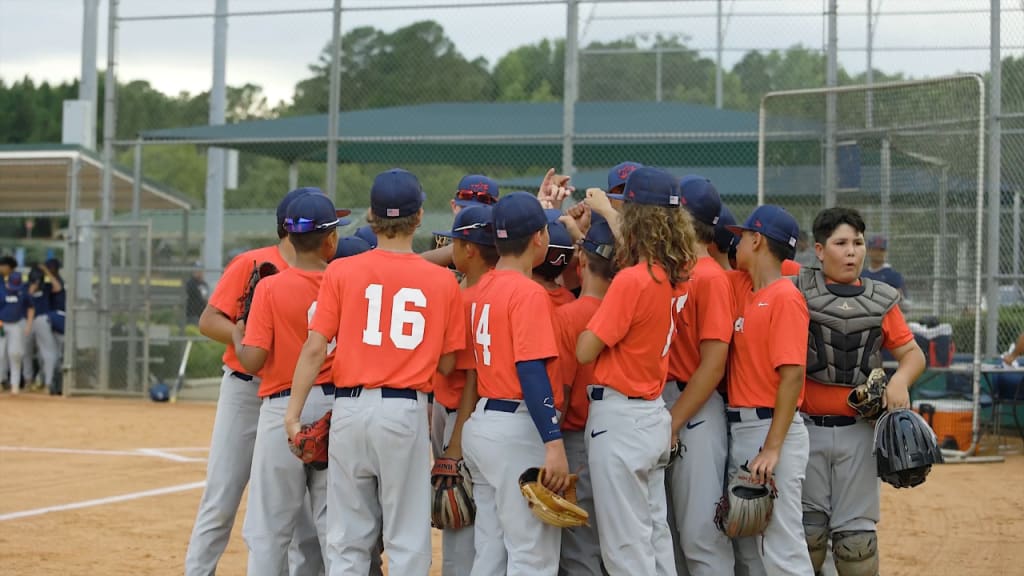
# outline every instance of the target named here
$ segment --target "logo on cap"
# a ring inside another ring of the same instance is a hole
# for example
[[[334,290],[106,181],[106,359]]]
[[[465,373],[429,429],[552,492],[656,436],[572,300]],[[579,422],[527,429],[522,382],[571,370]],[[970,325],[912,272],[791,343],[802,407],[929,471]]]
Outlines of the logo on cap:
[[[508,235],[507,230],[503,229],[499,229],[495,231],[498,238],[507,239]]]
[[[400,210],[398,209],[392,208],[388,208],[387,210],[386,208],[386,213],[387,217],[399,217],[400,215]]]

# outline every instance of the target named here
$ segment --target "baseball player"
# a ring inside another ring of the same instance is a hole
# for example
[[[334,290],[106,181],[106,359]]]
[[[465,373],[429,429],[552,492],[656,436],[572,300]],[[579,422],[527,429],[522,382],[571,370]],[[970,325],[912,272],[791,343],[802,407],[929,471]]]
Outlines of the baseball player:
[[[695,259],[693,229],[688,215],[680,207],[679,189],[675,177],[661,170],[641,166],[629,174],[620,199],[624,202],[621,215],[614,215],[602,190],[588,189],[586,202],[601,214],[618,219],[616,261],[619,269],[599,308],[579,338],[575,355],[580,363],[595,362],[590,411],[586,426],[586,441],[603,560],[609,574],[676,575],[672,541],[667,519],[665,472],[672,443],[671,418],[661,397],[667,374],[670,343],[675,333],[674,312],[677,290]]]
[[[437,453],[444,458],[462,461],[462,430],[479,398],[476,386],[475,362],[470,337],[466,339],[470,345],[457,353],[455,370],[447,376],[436,371],[433,380],[435,408],[440,409],[440,416],[435,412],[440,431]],[[463,276],[463,288],[462,295],[466,318],[471,316],[470,300],[476,292],[480,278],[497,264],[498,256],[494,243],[491,207],[486,205],[467,206],[457,213],[450,232],[434,233],[450,239],[454,265]],[[444,529],[442,535],[442,576],[470,576],[475,555],[474,528],[469,526],[461,529]]]
[[[9,256],[0,261],[0,273],[3,277],[4,289],[3,293],[4,301],[0,311],[0,324],[3,328],[3,334],[0,338],[0,376],[9,374],[10,389],[12,394],[18,394],[21,385],[23,356],[26,340],[31,333],[35,313],[27,289],[23,284],[21,274],[13,269],[18,265],[15,259]]]
[[[709,254],[722,269],[727,271],[732,269],[728,256],[732,245],[735,240],[735,235],[728,231],[727,227],[732,226],[737,224],[735,217],[723,202],[721,211],[718,216],[718,220],[714,227],[714,242],[708,245],[708,250]]]
[[[565,576],[590,576],[607,573],[602,562],[587,455],[585,437],[585,428],[589,410],[588,386],[594,383],[594,364],[578,364],[575,353],[578,338],[596,312],[616,272],[614,260],[615,239],[607,222],[598,214],[590,214],[590,225],[584,236],[573,219],[562,218],[575,243],[582,248],[578,256],[579,277],[582,283],[579,298],[556,309],[552,320],[559,352],[559,377],[556,384],[566,386],[566,407],[561,425],[569,469],[578,472],[576,487],[577,504],[586,510],[591,518],[590,524],[563,530],[559,573]]]
[[[695,247],[697,259],[688,281],[683,285],[685,293],[676,300],[676,328],[678,335],[670,346],[668,378],[662,396],[672,415],[672,431],[681,444],[681,461],[674,463],[668,474],[670,517],[677,531],[676,558],[685,561],[686,572],[692,576],[730,574],[735,570],[732,543],[713,523],[717,501],[721,494],[727,462],[728,445],[724,398],[717,390],[725,372],[735,317],[735,306],[728,277],[709,253],[715,245],[715,227],[723,210],[719,195],[713,184],[703,176],[689,175],[680,181],[681,204],[691,216],[697,241]]]
[[[545,288],[555,308],[571,302],[575,300],[576,296],[558,281],[562,274],[574,261],[574,244],[565,224],[558,219],[562,216],[560,209],[546,209],[545,213],[548,220],[548,228],[549,244],[544,260],[532,272],[532,278]]]
[[[331,576],[366,574],[381,528],[392,574],[426,576],[431,563],[430,516],[430,462],[426,400],[434,370],[449,374],[455,365],[455,352],[465,347],[464,312],[458,286],[451,272],[431,264],[412,252],[413,234],[422,221],[424,194],[417,178],[405,170],[391,169],[376,176],[370,194],[370,224],[378,239],[377,249],[330,263],[324,275],[310,329],[293,376],[293,388],[284,423],[290,438],[299,430],[304,405],[327,354],[328,342],[338,338],[332,374],[336,390],[329,442],[327,555]]]
[[[839,576],[877,575],[879,568],[876,527],[879,517],[879,480],[873,454],[873,423],[861,418],[846,402],[851,388],[865,382],[871,370],[882,366],[881,349],[889,350],[899,363],[886,386],[886,405],[890,410],[910,407],[908,388],[925,369],[925,359],[897,304],[900,293],[886,283],[861,276],[865,254],[865,222],[855,209],[837,207],[822,210],[813,222],[814,250],[821,267],[804,268],[796,282],[805,298],[810,315],[806,377],[802,409],[811,447],[803,489],[803,522],[809,554],[816,574],[821,574],[827,551],[827,542],[831,537],[834,562]]]
[[[57,345],[52,328],[50,319],[53,285],[48,271],[44,265],[38,263],[32,266],[29,274],[28,293],[34,312],[34,319],[30,333],[26,342],[23,369],[27,382],[32,385],[36,381],[35,360],[35,353],[37,350],[41,361],[40,369],[42,385],[52,391],[58,355]]]
[[[548,248],[547,220],[538,198],[521,191],[503,196],[493,209],[494,234],[499,257],[496,267],[481,278],[474,293],[468,298],[476,364],[477,388],[480,398],[473,413],[463,428],[462,449],[473,480],[473,494],[477,509],[474,534],[476,554],[472,572],[473,576],[507,575],[554,576],[558,569],[561,532],[557,527],[543,523],[532,514],[520,492],[518,478],[528,467],[544,467],[544,485],[558,493],[568,487],[568,467],[556,410],[562,403],[563,390],[551,384],[547,363],[558,355],[550,318],[551,306],[547,292],[530,278],[533,268],[541,262]]]
[[[463,208],[476,205],[482,205],[491,206],[497,202],[500,192],[498,184],[492,179],[486,176],[477,174],[465,175],[460,181],[454,197],[450,201],[451,210],[453,215],[457,215]],[[448,243],[449,239],[442,235],[434,234],[436,247],[420,255],[432,263],[444,266],[452,266],[452,249]]]
[[[224,374],[221,383],[208,460],[206,483],[186,555],[185,570],[187,576],[212,575],[227,544],[242,494],[249,480],[261,403],[257,393],[260,382],[259,374],[248,373],[238,360],[233,343],[235,324],[241,315],[241,304],[254,267],[268,261],[280,270],[287,269],[296,256],[284,226],[287,208],[291,201],[306,194],[320,192],[314,188],[300,188],[287,193],[277,207],[278,244],[244,252],[229,263],[216,287],[200,319],[199,327],[202,334],[227,346],[223,356]],[[323,569],[322,556],[311,514],[300,516],[289,560],[290,574],[317,574]]]
[[[802,512],[799,504],[808,456],[808,437],[802,419],[793,417],[802,400],[807,341],[803,331],[808,324],[808,312],[802,296],[790,281],[782,277],[782,260],[792,258],[799,234],[795,218],[779,206],[761,205],[751,214],[743,225],[728,228],[739,236],[736,259],[739,270],[749,277],[753,291],[746,291],[737,302],[737,319],[734,326],[733,346],[728,365],[728,408],[726,414],[730,427],[729,476],[745,464],[756,481],[766,484],[773,481],[778,493],[771,519],[762,537],[744,537],[737,542],[737,571],[750,574],[789,575],[809,575],[813,573],[802,528]]]
[[[285,226],[295,253],[294,266],[260,281],[256,288],[248,320],[239,320],[234,333],[234,345],[240,362],[247,372],[262,374],[257,394],[261,402],[243,534],[249,550],[248,575],[280,576],[287,567],[288,549],[303,506],[310,505],[321,545],[326,540],[326,470],[317,470],[305,465],[290,452],[284,429],[284,416],[291,390],[291,378],[308,329],[308,319],[316,310],[316,300],[326,264],[336,253],[338,217],[333,202],[323,194],[307,194],[291,201],[286,212]],[[302,410],[301,421],[306,424],[314,423],[330,410],[334,401],[334,386],[331,380],[332,348],[317,376],[318,393],[313,394]]]

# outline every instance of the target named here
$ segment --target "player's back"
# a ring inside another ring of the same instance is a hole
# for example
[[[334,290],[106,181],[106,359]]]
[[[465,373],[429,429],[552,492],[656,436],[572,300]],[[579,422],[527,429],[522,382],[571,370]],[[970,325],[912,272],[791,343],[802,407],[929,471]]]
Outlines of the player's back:
[[[559,348],[559,384],[570,388],[570,401],[563,420],[562,430],[584,430],[589,406],[586,387],[594,383],[594,363],[580,364],[576,361],[575,350],[579,335],[585,330],[588,323],[600,306],[601,300],[593,296],[583,296],[556,309],[553,321]]]
[[[458,286],[450,271],[426,261],[416,254],[375,250],[332,262],[325,273],[312,328],[325,335],[336,332],[338,345],[334,367],[334,382],[339,387],[395,387],[429,391],[431,375],[437,370],[439,356],[465,347],[464,312]]]
[[[558,354],[551,322],[552,307],[548,293],[543,287],[521,273],[510,270],[492,270],[482,277],[470,302],[472,322],[468,329],[472,331],[476,361],[479,393],[481,397],[503,399],[522,399],[522,392],[516,369],[516,362],[554,358]],[[556,406],[561,406],[563,393],[560,386],[553,386]]]
[[[703,340],[715,340],[730,343],[735,316],[734,288],[725,271],[710,257],[702,257],[697,260],[689,279],[679,287],[681,295],[677,296],[675,308],[677,335],[672,344],[670,351],[669,372],[670,378],[685,382],[689,380],[700,364],[700,345]]]

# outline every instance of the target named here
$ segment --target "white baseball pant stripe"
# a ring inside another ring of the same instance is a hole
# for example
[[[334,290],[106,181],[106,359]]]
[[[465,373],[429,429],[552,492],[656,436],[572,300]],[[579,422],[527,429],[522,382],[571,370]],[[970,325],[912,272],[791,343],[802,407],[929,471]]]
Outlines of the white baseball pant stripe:
[[[378,545],[381,529],[389,561],[389,573],[413,576],[427,576],[431,564],[430,511],[430,454],[426,395],[419,391],[414,399],[385,397],[380,388],[363,390],[357,397],[338,396],[334,403],[329,445],[327,516],[327,555],[331,576],[364,576],[370,569],[372,555],[379,554]]]
[[[814,576],[804,535],[801,503],[802,487],[807,467],[809,446],[808,434],[800,416],[796,414],[784,440],[779,459],[774,469],[774,480],[779,496],[775,499],[772,517],[763,535],[738,539],[736,550],[737,572],[753,575],[765,574],[772,576]],[[743,421],[729,423],[731,438],[729,462],[729,478],[742,465],[754,459],[762,448],[772,421],[771,419],[758,420],[753,409],[730,409],[740,412]]]
[[[607,572],[613,576],[676,576],[673,546],[667,518],[668,514],[665,485],[665,468],[668,463],[671,433],[671,418],[661,397],[654,400],[629,399],[611,388],[603,388],[603,399],[591,401],[586,430],[586,439],[602,555]]]
[[[542,522],[531,513],[518,485],[519,476],[528,468],[544,466],[545,448],[524,403],[520,400],[516,412],[485,410],[488,399],[481,399],[463,431],[463,453],[474,482],[474,498],[477,508],[474,538],[476,551],[472,576],[557,576],[562,530]]]

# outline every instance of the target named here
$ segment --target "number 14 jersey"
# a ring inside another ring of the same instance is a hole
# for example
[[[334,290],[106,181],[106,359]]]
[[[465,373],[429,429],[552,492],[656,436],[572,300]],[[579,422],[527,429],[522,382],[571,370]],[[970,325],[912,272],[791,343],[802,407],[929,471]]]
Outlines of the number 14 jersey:
[[[338,337],[332,376],[337,387],[406,388],[431,392],[431,376],[436,370],[440,356],[465,347],[465,315],[459,287],[450,271],[428,262],[416,254],[373,250],[356,256],[333,261],[326,270],[317,300],[317,306],[310,328],[329,340]]]

